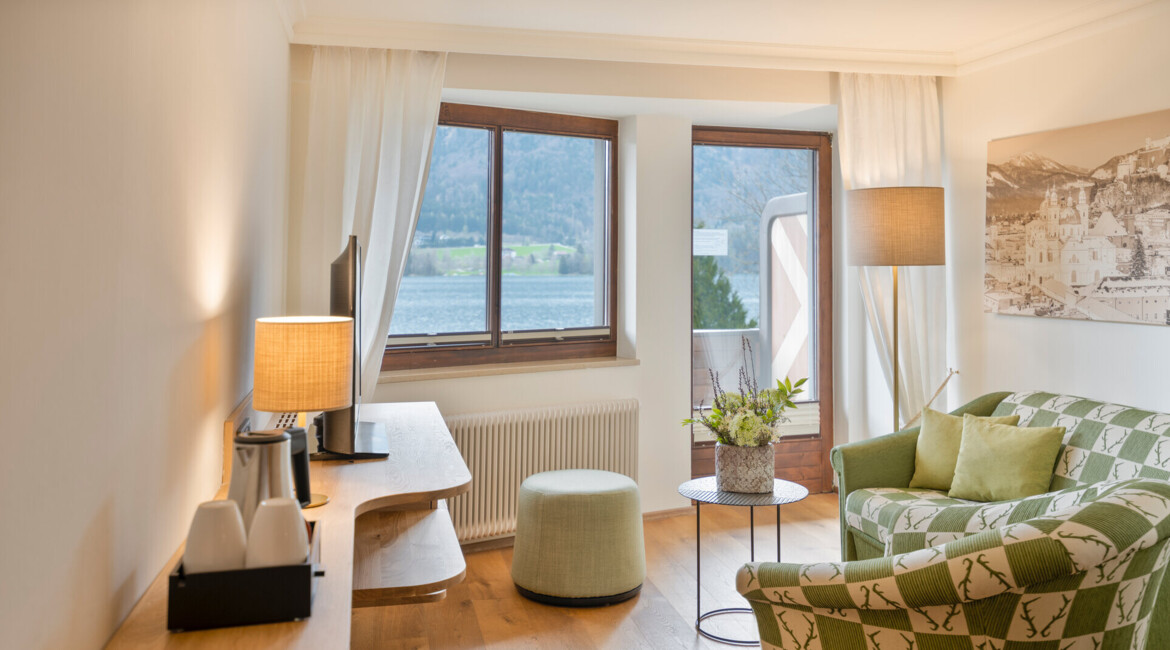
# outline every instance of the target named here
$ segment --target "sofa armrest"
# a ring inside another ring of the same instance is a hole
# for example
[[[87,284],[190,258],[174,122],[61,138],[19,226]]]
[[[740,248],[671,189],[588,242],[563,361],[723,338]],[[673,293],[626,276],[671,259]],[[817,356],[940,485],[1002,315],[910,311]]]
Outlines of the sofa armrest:
[[[799,607],[887,610],[955,605],[991,597],[1009,591],[1066,577],[1078,572],[1063,545],[1041,534],[1029,541],[1027,572],[1014,572],[1008,565],[996,566],[996,554],[978,552],[1004,545],[1000,531],[993,530],[940,546],[895,556],[840,563],[818,563],[804,564],[763,562],[746,564],[737,571],[736,588],[749,602],[784,607]],[[966,575],[956,589],[951,575]],[[881,596],[862,599],[866,591]],[[895,580],[896,574],[905,575]],[[1027,579],[1016,580],[1021,575]]]
[[[909,429],[869,439],[837,446],[831,450],[830,460],[838,479],[838,489],[842,495],[847,495],[855,490],[874,487],[907,487],[913,475],[917,439],[920,427]]]

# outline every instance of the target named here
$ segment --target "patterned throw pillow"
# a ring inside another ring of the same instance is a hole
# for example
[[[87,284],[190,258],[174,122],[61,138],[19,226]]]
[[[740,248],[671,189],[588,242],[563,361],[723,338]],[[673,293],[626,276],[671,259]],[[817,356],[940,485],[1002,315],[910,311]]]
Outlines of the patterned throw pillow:
[[[947,491],[951,489],[963,431],[963,417],[946,414],[927,408],[923,412],[922,426],[917,440],[914,476],[909,484],[909,488],[923,488]],[[1018,425],[1021,416],[1017,415],[981,418],[997,424]]]
[[[963,433],[950,497],[980,501],[1004,501],[1040,494],[1048,490],[1065,431],[1064,427],[1018,427],[988,422],[970,415],[965,415]]]

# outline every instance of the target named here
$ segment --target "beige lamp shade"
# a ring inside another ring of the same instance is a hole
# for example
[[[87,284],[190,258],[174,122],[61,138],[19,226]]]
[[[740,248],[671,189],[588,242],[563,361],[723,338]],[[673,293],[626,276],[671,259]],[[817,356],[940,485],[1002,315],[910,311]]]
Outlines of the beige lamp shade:
[[[883,187],[848,191],[846,195],[848,225],[848,264],[855,266],[917,266],[945,264],[944,210],[944,196],[942,187]]]
[[[333,410],[350,406],[352,401],[353,320],[347,317],[300,316],[256,319],[255,327],[255,350],[253,406],[259,412],[300,412]]]

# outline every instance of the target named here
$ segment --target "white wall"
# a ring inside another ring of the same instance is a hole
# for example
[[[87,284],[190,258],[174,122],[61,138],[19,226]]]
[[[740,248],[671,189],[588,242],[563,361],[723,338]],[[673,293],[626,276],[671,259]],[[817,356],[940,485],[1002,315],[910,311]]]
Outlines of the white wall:
[[[831,89],[831,75],[824,72],[642,63],[466,54],[453,53],[449,55],[445,87],[458,89],[627,97],[820,104],[827,103]]]
[[[213,496],[221,479],[222,421],[250,386],[252,318],[279,311],[287,169],[288,44],[272,1],[102,1],[5,2],[0,10],[0,305],[0,397],[5,415],[0,458],[0,508],[4,531],[0,549],[0,646],[8,648],[92,648],[101,646],[180,543],[196,504]]]
[[[1165,365],[1170,361],[1170,327],[1089,322],[984,314],[982,310],[986,155],[987,142],[993,139],[1089,123],[1170,108],[1170,87],[1165,66],[1170,57],[1170,9],[1155,17],[986,70],[942,81],[945,176],[948,189],[948,260],[951,332],[950,357],[961,374],[949,400],[953,406],[989,391],[1037,389],[1063,392],[1161,410],[1169,409]]]

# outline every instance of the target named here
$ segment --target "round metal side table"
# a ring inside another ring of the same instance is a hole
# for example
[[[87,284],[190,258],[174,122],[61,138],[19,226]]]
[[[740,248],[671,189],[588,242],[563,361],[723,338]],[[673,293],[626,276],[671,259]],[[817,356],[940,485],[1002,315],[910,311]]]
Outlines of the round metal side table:
[[[755,494],[718,491],[714,475],[691,480],[680,485],[678,490],[681,495],[696,502],[696,617],[695,628],[701,635],[712,640],[730,645],[749,646],[759,645],[759,641],[725,638],[703,630],[702,625],[703,621],[714,616],[737,613],[753,614],[752,609],[745,607],[735,607],[715,609],[704,613],[701,607],[701,504],[707,504],[750,507],[750,547],[751,561],[755,562],[754,533],[754,507],[776,506],[776,561],[780,562],[780,506],[802,500],[810,494],[807,489],[797,483],[775,478],[772,493]]]

